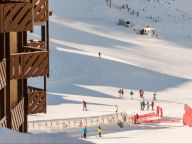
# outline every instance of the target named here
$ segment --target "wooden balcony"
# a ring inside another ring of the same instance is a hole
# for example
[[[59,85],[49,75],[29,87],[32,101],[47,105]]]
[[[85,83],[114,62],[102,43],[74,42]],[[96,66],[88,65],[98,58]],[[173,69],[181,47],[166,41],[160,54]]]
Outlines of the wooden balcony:
[[[13,79],[20,79],[33,77],[42,76],[47,76],[48,74],[48,65],[49,67],[48,60],[48,52],[46,51],[39,51],[35,52],[23,53],[12,54],[10,58],[10,78]]]
[[[0,33],[7,32],[15,32],[24,31],[28,31],[33,29],[33,16],[32,18],[33,7],[32,3],[20,2],[5,2],[0,4]]]
[[[12,111],[11,109],[12,123],[12,129],[18,131],[20,126],[21,126],[22,123],[23,125],[24,119],[24,97]]]
[[[6,117],[5,117],[1,119],[0,122],[0,128],[3,127],[7,127],[7,121]]]
[[[33,1],[34,5],[34,21],[36,24],[48,21],[49,12],[48,11],[48,0],[35,0]]]
[[[1,62],[0,60],[0,90],[6,86],[6,60],[2,60]]]
[[[46,92],[42,89],[40,89],[32,87],[28,87],[28,114],[44,113],[46,113]]]

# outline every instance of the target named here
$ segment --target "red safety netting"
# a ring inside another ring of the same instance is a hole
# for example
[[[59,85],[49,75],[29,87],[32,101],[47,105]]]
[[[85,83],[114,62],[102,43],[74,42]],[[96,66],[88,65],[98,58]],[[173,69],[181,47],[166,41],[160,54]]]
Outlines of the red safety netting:
[[[186,104],[184,106],[185,114],[183,116],[183,124],[185,125],[192,126],[192,108],[190,107]]]

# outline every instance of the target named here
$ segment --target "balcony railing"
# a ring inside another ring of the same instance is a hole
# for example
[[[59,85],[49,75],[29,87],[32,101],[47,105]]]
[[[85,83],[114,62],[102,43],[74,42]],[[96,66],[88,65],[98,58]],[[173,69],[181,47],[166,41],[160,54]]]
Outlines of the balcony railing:
[[[46,113],[46,92],[42,89],[40,89],[32,87],[28,87],[28,114],[44,113]]]
[[[6,32],[15,32],[24,31],[28,31],[33,29],[33,19],[32,15],[33,7],[32,3],[18,2],[5,2],[0,4],[0,31],[1,33]]]
[[[35,0],[33,1],[34,5],[34,22],[37,23],[46,22],[48,19],[49,14],[48,11],[48,0]]]
[[[12,128],[13,130],[17,130],[18,132],[20,125],[21,127],[21,123],[22,125],[24,121],[24,98],[23,98],[16,107],[12,110],[11,109],[12,121]]]
[[[42,50],[46,50],[45,42],[41,41],[33,40],[29,40],[28,42],[27,40],[27,45],[28,47],[37,49]]]
[[[6,61],[4,60],[3,59],[0,63],[0,90],[6,86]]]
[[[10,78],[13,79],[20,79],[32,77],[43,76],[47,76],[48,74],[48,52],[46,51],[36,51],[38,52],[22,53],[12,54],[10,60],[11,61],[10,68]]]
[[[7,127],[7,121],[6,117],[5,117],[1,119],[0,122],[0,127]]]

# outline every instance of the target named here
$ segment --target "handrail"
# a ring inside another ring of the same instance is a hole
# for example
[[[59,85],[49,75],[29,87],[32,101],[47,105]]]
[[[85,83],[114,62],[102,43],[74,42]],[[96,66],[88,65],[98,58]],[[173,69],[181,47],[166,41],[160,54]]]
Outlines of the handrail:
[[[29,92],[38,91],[44,91],[44,89],[38,88],[32,86],[28,86],[28,90]]]
[[[48,51],[38,51],[34,52],[30,52],[22,53],[11,54],[10,73],[11,73],[10,78],[13,79],[19,79],[32,77],[43,76],[47,76],[48,74]]]
[[[46,94],[45,90],[37,88],[32,87],[28,87],[28,114],[44,113],[46,113]]]
[[[19,53],[11,54],[11,56],[17,56],[28,55],[31,54],[29,55],[33,54],[46,53],[48,52],[46,51],[36,51],[34,52],[23,52]]]
[[[24,46],[22,47],[26,50],[30,50],[26,52],[32,52],[42,51],[46,51],[46,49],[44,48],[38,48],[31,46]],[[32,50],[33,51],[31,51],[31,50]]]

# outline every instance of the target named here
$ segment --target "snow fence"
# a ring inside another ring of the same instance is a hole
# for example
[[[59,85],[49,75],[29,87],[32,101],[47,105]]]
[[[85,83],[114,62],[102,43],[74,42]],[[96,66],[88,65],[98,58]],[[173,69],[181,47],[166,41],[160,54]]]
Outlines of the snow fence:
[[[62,119],[54,120],[36,121],[32,121],[28,123],[28,129],[29,131],[42,130],[42,131],[47,130],[62,130],[66,128],[79,128],[84,126],[93,127],[91,126],[106,125],[110,125],[117,124],[121,122],[124,122],[129,124],[133,124],[133,117],[132,115],[128,116],[127,113],[116,113],[114,114],[106,115],[102,116],[88,117],[84,118],[80,118]]]

